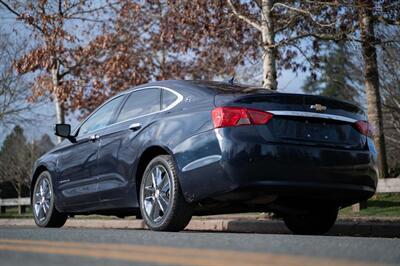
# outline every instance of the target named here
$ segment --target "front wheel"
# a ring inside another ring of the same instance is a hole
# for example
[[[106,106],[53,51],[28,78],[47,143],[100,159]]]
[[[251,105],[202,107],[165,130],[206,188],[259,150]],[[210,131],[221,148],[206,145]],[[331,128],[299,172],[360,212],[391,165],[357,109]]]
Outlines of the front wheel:
[[[286,225],[293,233],[297,234],[301,234],[318,235],[327,233],[331,229],[335,222],[337,218],[338,213],[338,209],[329,209],[331,210],[317,211],[312,211],[308,213],[304,214],[289,214],[284,216],[283,218]]]
[[[189,203],[187,203],[182,194],[179,184],[175,166],[171,156],[167,155],[162,155],[154,158],[148,165],[143,175],[140,188],[140,205],[141,213],[146,224],[151,230],[160,231],[179,231],[184,229],[192,218],[192,208]]]
[[[39,176],[36,181],[32,197],[32,208],[35,222],[38,226],[43,227],[62,227],[65,223],[67,219],[67,215],[61,213],[56,210],[55,205],[55,196],[51,177],[50,172],[44,171]]]

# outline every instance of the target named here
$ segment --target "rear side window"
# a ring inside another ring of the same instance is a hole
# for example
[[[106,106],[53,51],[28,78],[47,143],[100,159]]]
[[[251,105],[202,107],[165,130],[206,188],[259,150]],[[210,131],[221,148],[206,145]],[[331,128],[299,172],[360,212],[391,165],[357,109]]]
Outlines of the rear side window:
[[[136,117],[141,116],[159,111],[160,111],[160,107],[161,89],[155,88],[147,89],[132,92],[128,97],[120,113],[117,118],[117,122],[128,120]]]
[[[164,109],[171,105],[172,103],[176,101],[177,97],[175,94],[167,90],[163,89],[162,92],[162,109]]]

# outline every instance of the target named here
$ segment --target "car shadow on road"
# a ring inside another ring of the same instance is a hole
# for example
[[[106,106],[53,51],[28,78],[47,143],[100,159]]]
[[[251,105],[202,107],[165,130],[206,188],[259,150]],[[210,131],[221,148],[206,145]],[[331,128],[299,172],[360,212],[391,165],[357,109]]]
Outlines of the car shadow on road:
[[[365,237],[400,238],[400,222],[393,222],[389,223],[385,222],[370,222],[348,221],[338,221],[326,235],[329,236]],[[209,232],[232,233],[245,233],[268,234],[293,234],[285,225],[283,221],[279,220],[231,220],[224,225],[223,228],[215,229],[203,229],[187,228],[186,230],[193,232]]]

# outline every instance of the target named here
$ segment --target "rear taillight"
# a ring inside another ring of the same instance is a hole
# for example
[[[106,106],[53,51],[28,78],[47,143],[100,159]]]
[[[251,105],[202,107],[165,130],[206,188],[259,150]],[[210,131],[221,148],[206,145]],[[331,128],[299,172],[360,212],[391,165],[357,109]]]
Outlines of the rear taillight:
[[[252,125],[256,125],[265,124],[274,116],[270,113],[260,110],[241,107],[218,107],[212,110],[212,117],[215,128],[229,127],[233,126]]]
[[[355,129],[362,134],[369,137],[373,137],[374,131],[372,126],[366,121],[360,121],[362,120],[355,122],[354,125]]]

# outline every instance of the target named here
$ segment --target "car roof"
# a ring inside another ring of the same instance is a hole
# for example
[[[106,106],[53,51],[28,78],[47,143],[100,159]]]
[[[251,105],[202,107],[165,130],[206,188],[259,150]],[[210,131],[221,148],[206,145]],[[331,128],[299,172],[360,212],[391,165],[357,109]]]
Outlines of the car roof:
[[[166,87],[171,89],[175,89],[181,92],[183,92],[191,89],[200,90],[207,93],[214,94],[242,94],[265,93],[277,93],[276,91],[260,87],[249,85],[235,83],[233,84],[227,82],[217,81],[195,80],[163,80],[140,85],[125,92],[132,91],[138,89],[147,87],[156,86]]]

